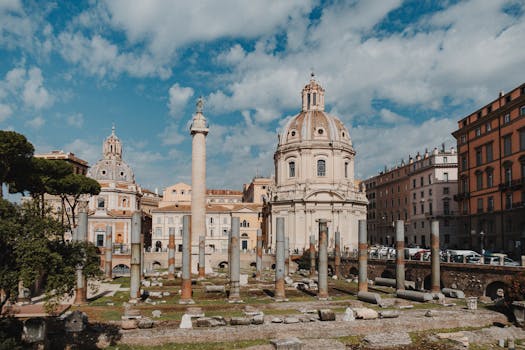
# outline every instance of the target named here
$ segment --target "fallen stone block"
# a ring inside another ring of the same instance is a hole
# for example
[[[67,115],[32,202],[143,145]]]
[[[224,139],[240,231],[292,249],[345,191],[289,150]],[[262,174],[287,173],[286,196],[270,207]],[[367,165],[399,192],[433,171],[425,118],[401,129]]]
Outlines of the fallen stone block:
[[[355,314],[356,319],[365,319],[363,320],[377,319],[379,316],[378,312],[372,309],[368,308],[353,308],[353,310]]]
[[[347,307],[343,316],[342,321],[347,322],[355,321],[355,318],[353,310]]]
[[[270,342],[276,350],[302,350],[303,346],[303,344],[298,338],[292,337],[293,338],[275,339],[270,340]]]
[[[218,324],[218,326],[225,326],[227,323],[224,317],[222,316],[212,316],[211,318],[215,320]]]
[[[287,324],[291,324],[298,323],[301,321],[296,317],[287,317],[284,319],[284,323]]]
[[[381,297],[376,293],[359,291],[357,295],[358,300],[363,301],[374,304],[381,305],[382,303]]]
[[[271,323],[283,323],[283,320],[281,318],[277,317],[273,317],[271,321]]]
[[[230,321],[230,325],[234,326],[235,325],[248,325],[252,322],[250,318],[244,317],[232,317]]]
[[[160,311],[162,310],[153,310],[152,312],[152,316],[153,318],[157,318],[161,317],[162,312]]]
[[[336,317],[335,318],[335,313],[330,309],[321,309],[319,310],[318,311],[319,319],[322,321],[335,321]]]
[[[239,277],[239,284],[240,286],[244,286],[248,285],[248,275],[246,274],[240,274]]]
[[[193,328],[192,320],[192,316],[188,314],[184,314],[181,319],[181,324],[180,322],[179,328],[184,329],[189,329]]]
[[[285,283],[288,285],[293,285],[294,282],[292,278],[288,276],[287,275],[284,279]]]
[[[262,314],[257,314],[259,315],[254,315],[251,320],[251,323],[255,325],[259,325],[264,324],[264,315]]]
[[[205,288],[205,292],[208,293],[224,293],[226,292],[225,287],[224,285],[206,285]]]
[[[139,329],[147,329],[152,328],[154,324],[153,320],[152,320],[148,318],[143,318],[138,321],[137,325]]]
[[[399,313],[398,311],[394,310],[384,310],[379,312],[379,317],[382,318],[398,318],[400,314]]]
[[[455,289],[447,288],[443,288],[442,291],[443,294],[448,297],[453,298],[464,299],[465,297],[465,295],[463,291]]]
[[[196,326],[199,327],[217,327],[222,325],[222,323],[218,320],[214,318],[210,317],[201,317],[196,320]]]
[[[136,329],[137,327],[137,320],[133,319],[127,319],[121,321],[121,329],[125,330]]]

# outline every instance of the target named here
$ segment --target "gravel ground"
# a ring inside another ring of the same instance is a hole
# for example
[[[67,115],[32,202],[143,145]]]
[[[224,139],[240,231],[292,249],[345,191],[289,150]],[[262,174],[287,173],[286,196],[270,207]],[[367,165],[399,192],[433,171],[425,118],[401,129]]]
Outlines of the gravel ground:
[[[123,331],[120,343],[132,345],[157,345],[168,343],[216,342],[240,340],[267,339],[294,337],[301,339],[305,344],[304,349],[345,349],[344,345],[337,340],[339,337],[377,333],[400,332],[412,332],[436,329],[467,327],[487,327],[496,322],[506,324],[508,319],[502,314],[486,310],[467,310],[457,307],[453,308],[433,309],[433,317],[425,317],[426,310],[402,310],[399,318],[390,319],[358,320],[351,322],[341,322],[342,313],[337,315],[337,320],[332,322],[317,322],[290,324],[273,324],[269,322],[273,316],[265,316],[265,325],[231,326],[215,328],[196,328],[188,330],[171,327],[157,327],[152,329]],[[338,306],[316,303],[283,303],[276,306],[291,309],[307,309]],[[470,332],[467,336],[475,342],[480,342],[496,337],[494,341],[500,338],[493,329],[494,334]],[[255,350],[272,349],[266,345],[249,348]]]

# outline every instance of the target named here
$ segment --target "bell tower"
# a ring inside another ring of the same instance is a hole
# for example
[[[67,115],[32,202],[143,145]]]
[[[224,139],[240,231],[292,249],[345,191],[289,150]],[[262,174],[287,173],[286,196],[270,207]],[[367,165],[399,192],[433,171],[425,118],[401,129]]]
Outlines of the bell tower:
[[[315,75],[312,71],[310,82],[303,88],[302,93],[302,111],[324,111],[324,93],[325,91],[319,83],[315,79]]]
[[[112,128],[112,132],[110,136],[106,138],[103,144],[103,153],[104,159],[111,159],[122,160],[122,147],[121,142],[115,134],[115,127],[113,124]]]

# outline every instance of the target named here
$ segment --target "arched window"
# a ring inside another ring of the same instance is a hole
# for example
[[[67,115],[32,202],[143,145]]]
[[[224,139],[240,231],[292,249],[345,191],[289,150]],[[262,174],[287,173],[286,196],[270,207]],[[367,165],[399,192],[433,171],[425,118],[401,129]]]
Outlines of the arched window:
[[[349,163],[347,160],[344,164],[344,174],[345,178],[348,178],[348,169]]]
[[[210,217],[210,224],[213,224],[214,220],[213,221],[213,217]]]
[[[325,160],[318,160],[317,163],[317,176],[326,176],[326,164]]]
[[[313,104],[314,106],[317,104],[317,100],[316,102],[317,98],[317,94],[315,93],[313,93]]]
[[[289,162],[289,177],[295,177],[295,163],[296,162],[293,161]]]

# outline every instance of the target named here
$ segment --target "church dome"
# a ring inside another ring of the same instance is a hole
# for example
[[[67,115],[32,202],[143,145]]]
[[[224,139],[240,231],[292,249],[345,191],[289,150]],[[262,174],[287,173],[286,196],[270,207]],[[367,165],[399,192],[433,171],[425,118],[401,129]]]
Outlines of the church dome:
[[[306,141],[322,141],[333,142],[337,141],[346,143],[351,147],[351,139],[348,131],[339,118],[328,114],[324,111],[324,90],[318,82],[314,78],[313,73],[311,80],[302,90],[302,109],[300,113],[288,121],[283,129],[279,139],[279,145],[287,144]]]
[[[87,175],[98,181],[102,180],[133,183],[135,182],[134,174],[130,166],[125,163],[122,159],[122,147],[121,142],[115,134],[115,127],[113,127],[111,135],[106,138],[103,144],[103,158],[90,168]]]

